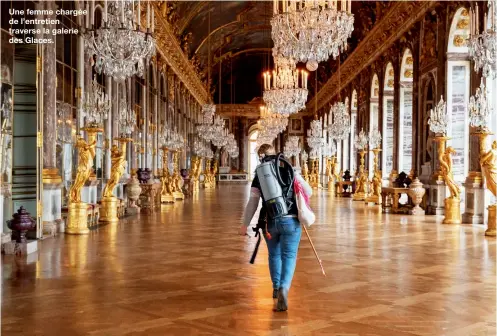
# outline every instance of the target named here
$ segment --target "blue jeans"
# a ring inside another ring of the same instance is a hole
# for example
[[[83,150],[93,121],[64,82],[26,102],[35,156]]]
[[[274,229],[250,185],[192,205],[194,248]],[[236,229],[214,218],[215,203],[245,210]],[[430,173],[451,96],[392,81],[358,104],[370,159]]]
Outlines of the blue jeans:
[[[283,217],[268,221],[268,230],[271,235],[271,240],[264,235],[268,249],[269,255],[269,268],[274,290],[281,287],[286,289],[290,288],[296,265],[297,254],[302,230],[298,219],[293,217]]]

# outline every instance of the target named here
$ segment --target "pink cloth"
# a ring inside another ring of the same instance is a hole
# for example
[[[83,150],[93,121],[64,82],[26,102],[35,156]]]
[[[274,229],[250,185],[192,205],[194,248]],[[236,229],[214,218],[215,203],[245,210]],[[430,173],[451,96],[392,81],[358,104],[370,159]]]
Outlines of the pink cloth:
[[[300,193],[304,199],[304,202],[305,200],[307,206],[310,208],[310,203],[309,196],[306,192],[304,187],[300,181],[298,180],[300,179],[295,179],[294,182],[294,190],[295,194],[296,194]]]

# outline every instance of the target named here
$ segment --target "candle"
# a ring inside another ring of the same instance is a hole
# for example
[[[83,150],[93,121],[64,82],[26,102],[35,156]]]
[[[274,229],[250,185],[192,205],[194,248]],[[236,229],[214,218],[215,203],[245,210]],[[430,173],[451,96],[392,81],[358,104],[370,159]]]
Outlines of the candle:
[[[476,34],[480,33],[479,32],[479,24],[478,26],[479,21],[478,12],[478,6],[476,3],[476,13],[475,28]]]
[[[155,20],[154,11],[152,7],[152,14],[151,12],[152,17],[151,19],[152,23],[151,21],[152,29],[152,33],[153,33],[155,28],[155,24],[154,22]]]
[[[146,27],[147,29],[150,28],[150,3],[148,0],[147,5],[147,25]]]
[[[105,22],[105,26],[107,22],[107,17],[108,7],[107,0],[104,0],[104,14],[103,21]]]
[[[121,21],[124,25],[125,21],[125,0],[122,0],[121,16]]]
[[[140,0],[138,0],[137,18],[137,22],[139,28],[141,25],[141,5]]]
[[[94,12],[95,14],[94,5],[94,1],[91,1],[90,10],[91,25],[93,28],[94,22]]]
[[[89,5],[90,4],[86,3],[86,9],[87,15],[85,19],[87,20],[85,20],[86,24],[86,28],[89,28],[90,15],[91,15],[89,11]]]
[[[273,0],[273,14],[278,14],[278,0]]]

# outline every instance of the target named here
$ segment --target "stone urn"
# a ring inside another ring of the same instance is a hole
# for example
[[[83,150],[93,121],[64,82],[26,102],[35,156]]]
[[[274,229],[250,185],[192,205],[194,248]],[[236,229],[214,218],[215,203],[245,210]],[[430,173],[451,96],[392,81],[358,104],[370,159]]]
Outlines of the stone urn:
[[[413,182],[410,183],[408,194],[410,196],[414,206],[409,212],[412,215],[425,215],[425,211],[419,206],[421,203],[426,192],[425,187],[424,189],[423,185],[418,178],[415,178]]]
[[[151,170],[148,168],[139,168],[137,171],[137,177],[139,182],[142,183],[148,183],[151,177]]]
[[[19,243],[26,243],[26,233],[35,227],[36,223],[35,221],[22,205],[18,210],[17,213],[13,214],[13,219],[8,221],[7,220],[7,224],[8,228],[12,230],[12,239]]]
[[[348,170],[346,170],[343,176],[343,180],[346,181],[350,181],[352,177],[350,174],[350,171]]]
[[[142,189],[140,186],[140,183],[135,175],[133,175],[126,185],[126,190],[128,198],[130,201],[129,207],[133,208],[137,208],[138,207],[137,202],[141,193]]]

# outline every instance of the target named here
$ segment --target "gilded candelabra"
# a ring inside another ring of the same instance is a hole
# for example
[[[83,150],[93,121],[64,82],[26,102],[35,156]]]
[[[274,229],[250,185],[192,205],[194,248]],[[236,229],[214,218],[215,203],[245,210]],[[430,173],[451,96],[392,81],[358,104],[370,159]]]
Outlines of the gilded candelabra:
[[[194,194],[199,192],[199,179],[201,171],[201,162],[202,158],[198,156],[196,156],[192,158],[192,166],[190,176],[190,184],[191,190]]]
[[[212,159],[210,158],[206,158],[205,163],[204,177],[204,181],[203,185],[205,189],[209,189],[213,188],[212,179],[212,171],[211,173]]]
[[[117,140],[121,145],[121,149],[116,145],[112,146],[111,153],[111,168],[110,177],[103,191],[103,196],[101,202],[100,218],[99,221],[104,223],[117,224],[119,220],[118,217],[118,208],[120,200],[115,196],[113,195],[114,187],[118,184],[121,177],[125,170],[126,164],[126,149],[128,141],[129,142],[133,140],[129,138],[118,138]]]
[[[173,186],[172,179],[171,175],[169,171],[169,163],[168,156],[169,150],[165,145],[162,148],[163,153],[162,158],[162,166],[163,171],[161,179],[161,203],[174,203],[175,199],[173,195]]]
[[[326,175],[328,178],[328,189],[331,193],[331,195],[335,195],[335,184],[338,180],[339,176],[338,172],[336,171],[338,166],[337,163],[337,157],[334,155],[328,158],[327,157],[326,170]]]
[[[491,134],[488,132],[482,132],[478,134],[480,138],[480,162],[483,176],[484,176],[487,188],[493,194],[494,198],[497,196],[497,141],[493,141],[491,147],[487,152],[485,144],[487,136]],[[485,235],[490,236],[497,236],[496,228],[497,216],[496,217],[497,209],[497,203],[488,206],[488,219],[487,230],[485,231]]]
[[[104,131],[100,128],[96,127],[83,128],[87,132],[88,138],[88,143],[81,136],[77,141],[75,146],[79,151],[78,166],[76,176],[72,185],[69,191],[69,209],[67,228],[65,232],[68,234],[88,234],[89,232],[87,220],[88,216],[88,204],[81,201],[81,191],[84,185],[91,175],[95,153],[96,141],[97,133]]]
[[[172,193],[174,198],[177,199],[182,200],[184,199],[184,195],[182,191],[182,182],[183,180],[179,172],[179,151],[175,149],[172,153],[173,167],[173,173],[171,179]]]
[[[360,164],[358,174],[357,173],[355,184],[356,182],[356,187],[355,192],[353,196],[353,200],[356,201],[364,201],[366,197],[366,186],[368,178],[365,172],[365,160],[364,158],[367,150],[363,149],[359,152],[360,156]]]
[[[378,169],[379,167],[378,162],[379,154],[382,150],[379,148],[374,148],[372,151],[374,156],[373,159],[373,175],[372,179],[369,184],[372,187],[368,191],[368,195],[366,198],[366,203],[374,203],[378,205],[382,205],[381,191],[382,193],[382,172]]]
[[[446,147],[446,143],[450,138],[443,136],[437,136],[433,138],[437,145],[438,158],[440,169],[437,175],[442,178],[449,190],[450,196],[446,198],[444,202],[445,206],[445,217],[443,223],[446,224],[462,224],[462,219],[460,205],[461,201],[460,196],[460,189],[453,177],[453,168],[452,155],[456,151],[451,147]]]
[[[319,184],[319,159],[311,159],[311,171],[309,177],[310,184],[313,189],[318,189],[320,185]]]

